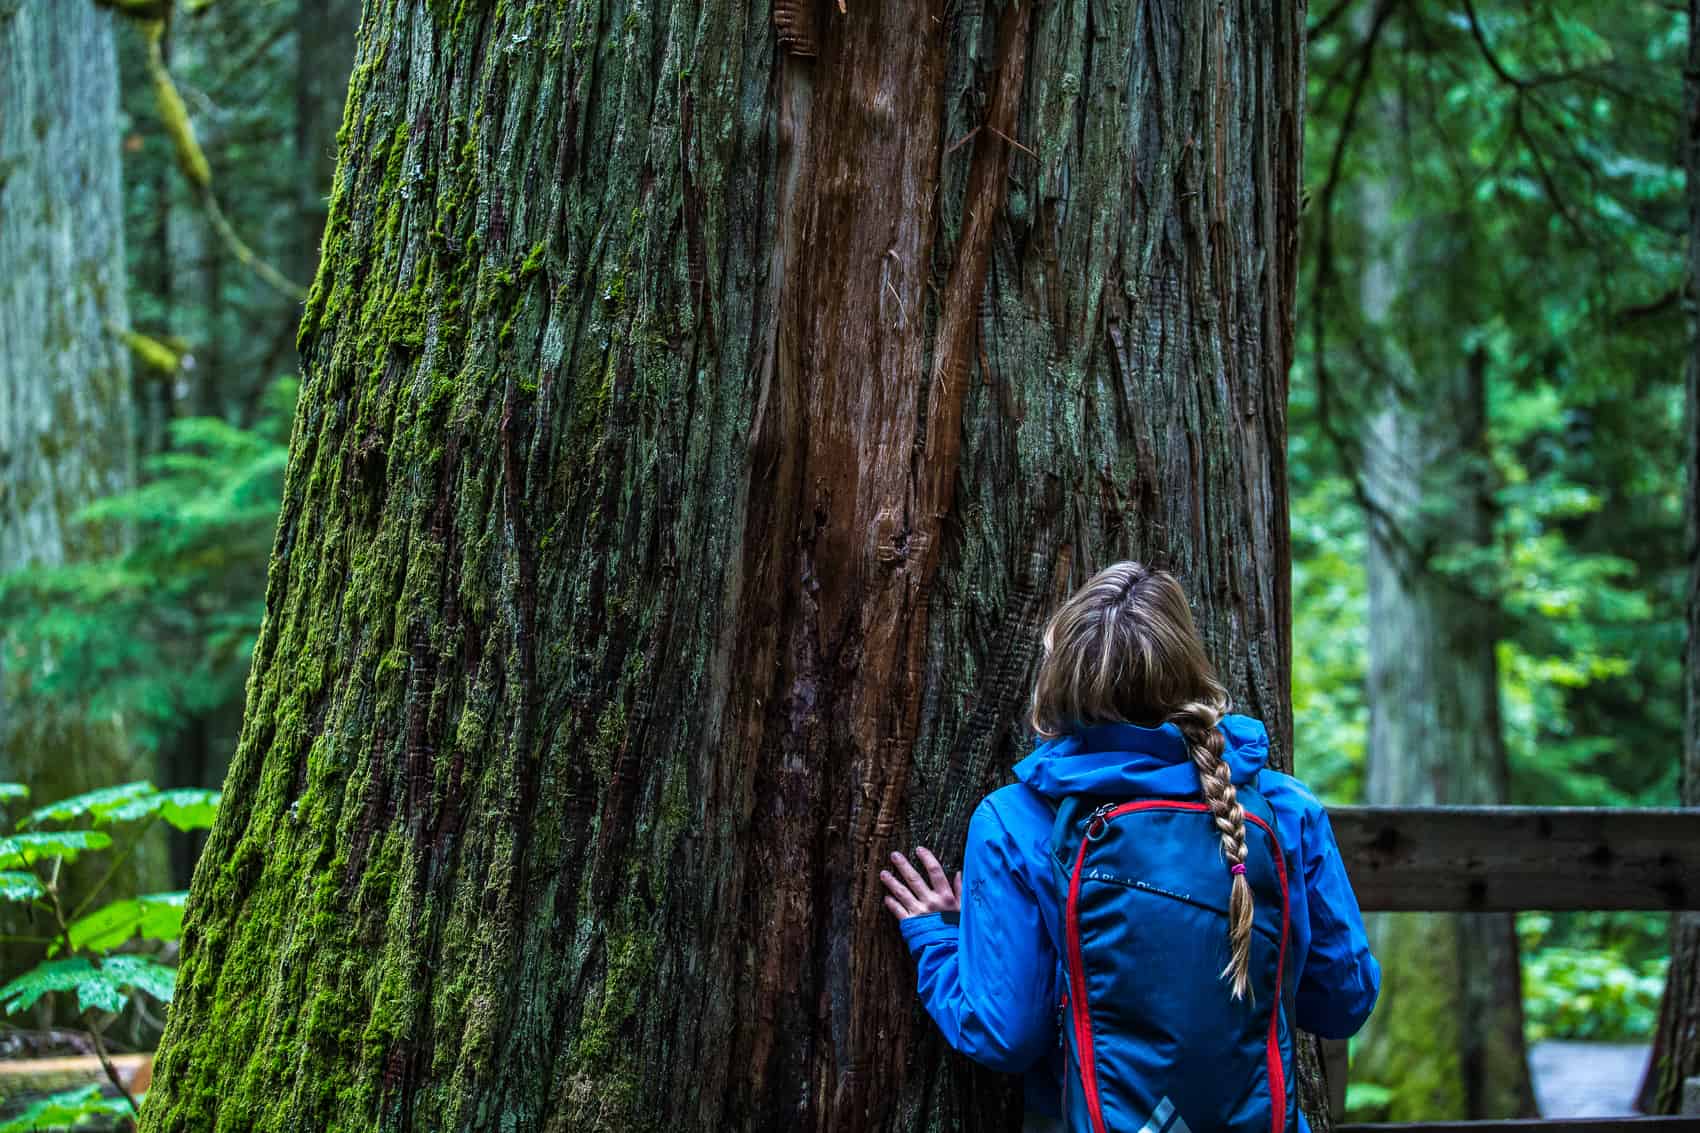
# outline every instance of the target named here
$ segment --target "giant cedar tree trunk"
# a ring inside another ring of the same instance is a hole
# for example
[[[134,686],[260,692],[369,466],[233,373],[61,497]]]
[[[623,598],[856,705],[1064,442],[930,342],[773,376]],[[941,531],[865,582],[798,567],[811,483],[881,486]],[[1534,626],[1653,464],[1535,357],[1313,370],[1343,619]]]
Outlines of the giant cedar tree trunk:
[[[1406,110],[1396,94],[1378,96],[1372,120],[1382,159],[1379,176],[1362,189],[1359,218],[1369,249],[1360,290],[1365,325],[1383,359],[1384,371],[1365,380],[1378,388],[1362,451],[1368,534],[1370,744],[1365,786],[1368,803],[1402,805],[1506,803],[1508,771],[1500,720],[1496,649],[1499,618],[1484,581],[1448,569],[1448,562],[1490,549],[1493,523],[1482,358],[1462,356],[1454,329],[1463,323],[1470,298],[1431,281],[1418,296],[1403,292],[1405,281],[1467,278],[1456,266],[1469,253],[1467,228],[1442,217],[1395,220]],[[1386,914],[1370,918],[1371,937],[1385,976],[1377,1013],[1359,1042],[1353,1076],[1392,1088],[1391,1120],[1535,1116],[1524,1043],[1517,941],[1511,914]],[[1403,338],[1388,317],[1395,305],[1433,332]]]
[[[1687,646],[1684,676],[1685,720],[1681,776],[1681,804],[1700,808],[1700,320],[1695,319],[1695,300],[1700,294],[1700,0],[1688,0],[1688,65],[1684,71],[1684,106],[1682,148],[1687,173],[1689,354],[1686,363],[1686,543],[1690,568],[1687,596]],[[1672,915],[1671,959],[1649,1071],[1641,1089],[1641,1106],[1651,1113],[1675,1113],[1680,1103],[1684,1079],[1700,1076],[1700,912]]]
[[[0,500],[0,574],[108,555],[121,550],[122,532],[76,522],[75,513],[99,497],[128,488],[135,481],[128,353],[114,330],[127,326],[118,121],[118,81],[112,15],[86,2],[0,0]],[[111,714],[63,708],[39,687],[53,670],[53,658],[25,654],[0,624],[0,779],[25,781],[41,803],[145,774],[120,724]],[[119,892],[159,882],[160,849],[151,838],[146,849],[121,867],[114,881]],[[61,882],[73,896],[111,863],[88,861],[62,873]],[[0,976],[9,977],[41,954],[9,943],[0,952]],[[43,925],[20,929],[18,905],[0,908],[0,932],[43,935]]]
[[[305,376],[243,735],[191,900],[182,976],[143,1129],[991,1129],[1009,1121],[1011,1094],[944,1053],[915,1005],[912,971],[878,893],[876,869],[894,846],[960,846],[970,808],[1025,747],[1019,725],[1040,620],[1055,599],[1111,558],[1136,554],[1182,571],[1229,685],[1289,751],[1285,431],[1302,87],[1302,7],[1284,3],[875,3],[567,3],[366,3],[321,265],[300,332]]]

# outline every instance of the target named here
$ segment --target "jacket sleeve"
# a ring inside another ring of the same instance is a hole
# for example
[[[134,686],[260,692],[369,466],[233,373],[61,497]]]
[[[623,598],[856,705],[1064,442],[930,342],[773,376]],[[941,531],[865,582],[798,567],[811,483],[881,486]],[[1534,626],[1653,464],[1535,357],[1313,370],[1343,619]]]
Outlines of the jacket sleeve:
[[[1303,846],[1307,909],[1311,935],[1297,992],[1296,1021],[1300,1027],[1323,1038],[1344,1039],[1354,1035],[1369,1017],[1379,995],[1380,967],[1370,950],[1356,896],[1352,889],[1326,813],[1319,804],[1305,825]]]
[[[918,990],[926,1008],[952,1048],[991,1068],[1007,1072],[1024,1071],[1056,1043],[1055,950],[1046,931],[1032,882],[1023,868],[1021,851],[992,808],[983,801],[971,818],[963,864],[963,903],[958,924],[947,914],[930,914],[908,918],[899,923],[918,970]]]

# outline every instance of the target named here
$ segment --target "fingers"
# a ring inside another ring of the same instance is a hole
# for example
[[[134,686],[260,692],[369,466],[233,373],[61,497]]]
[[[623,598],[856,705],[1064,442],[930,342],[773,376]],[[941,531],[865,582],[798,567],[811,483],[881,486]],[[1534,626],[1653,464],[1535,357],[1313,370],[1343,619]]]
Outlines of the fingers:
[[[889,908],[895,903],[898,907],[893,909],[900,919],[926,911],[923,902],[904,883],[888,871],[881,871],[880,877],[890,894],[885,900]]]
[[[949,893],[950,889],[949,882],[942,867],[930,850],[924,846],[918,846],[915,852],[918,859],[926,870],[929,887],[935,892]]]
[[[961,871],[957,872],[953,882],[930,850],[923,846],[916,848],[915,855],[926,872],[925,878],[901,852],[893,852],[890,857],[894,870],[881,870],[880,877],[889,895],[884,898],[884,905],[900,920],[921,914],[953,911],[960,909]]]
[[[931,894],[931,887],[919,874],[904,855],[899,852],[892,852],[891,859],[898,873],[917,897],[924,901]]]

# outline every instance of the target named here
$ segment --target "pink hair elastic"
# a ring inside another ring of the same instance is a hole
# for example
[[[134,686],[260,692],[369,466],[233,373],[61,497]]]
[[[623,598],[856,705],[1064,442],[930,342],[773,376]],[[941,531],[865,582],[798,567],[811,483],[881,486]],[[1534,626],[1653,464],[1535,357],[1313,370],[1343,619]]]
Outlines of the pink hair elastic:
[[[1247,867],[1242,863],[1238,863],[1231,866],[1230,873],[1234,875],[1245,875]]]

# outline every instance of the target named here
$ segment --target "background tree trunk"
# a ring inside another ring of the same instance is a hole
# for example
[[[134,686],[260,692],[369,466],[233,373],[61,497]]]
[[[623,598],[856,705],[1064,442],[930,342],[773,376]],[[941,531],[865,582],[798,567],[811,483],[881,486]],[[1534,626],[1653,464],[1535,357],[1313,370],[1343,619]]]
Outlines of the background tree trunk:
[[[1012,1095],[944,1053],[915,1004],[912,971],[877,891],[877,867],[893,846],[959,846],[971,807],[1028,745],[1019,728],[1038,624],[1053,602],[1104,562],[1131,554],[1179,570],[1240,709],[1266,718],[1281,759],[1290,751],[1288,553],[1284,467],[1303,65],[1302,8],[1286,4],[891,4],[731,3],[370,3],[363,12],[322,261],[300,330],[304,382],[243,734],[190,902],[186,955],[143,1129],[845,1129],[996,1128],[1014,1119]]]
[[[0,0],[0,223],[0,573],[59,565],[113,553],[121,545],[122,531],[74,522],[74,513],[95,499],[128,488],[135,478],[128,350],[115,332],[127,326],[118,119],[118,80],[111,14],[84,2]],[[26,782],[36,804],[147,775],[116,718],[50,710],[48,697],[30,695],[32,686],[51,676],[52,661],[9,648],[0,625],[0,779]],[[159,850],[152,839],[113,879],[121,893],[158,879]],[[9,977],[40,956],[40,948],[0,947],[0,972]],[[111,863],[95,861],[64,872],[61,880],[70,893]],[[22,930],[18,905],[0,907],[5,932],[42,936],[42,926]]]
[[[1700,808],[1700,322],[1695,305],[1700,296],[1700,0],[1688,0],[1688,65],[1684,71],[1682,152],[1687,173],[1688,255],[1685,306],[1688,315],[1690,348],[1686,368],[1685,418],[1687,489],[1685,502],[1689,582],[1687,597],[1687,641],[1684,680],[1685,714],[1681,780],[1681,805]],[[1649,1113],[1675,1113],[1680,1105],[1683,1080],[1700,1075],[1700,914],[1682,913],[1672,915],[1671,958],[1651,1060],[1640,1094],[1641,1107]]]
[[[342,115],[360,15],[360,0],[298,0],[295,16],[295,151],[299,169],[297,222],[300,229],[286,269],[295,280],[312,280],[317,265],[326,217],[326,204],[336,165],[336,135]]]
[[[1368,533],[1370,731],[1365,779],[1366,802],[1397,805],[1487,804],[1507,802],[1508,770],[1499,711],[1498,614],[1483,556],[1491,556],[1493,521],[1483,359],[1461,356],[1456,334],[1431,334],[1425,342],[1403,341],[1389,318],[1396,304],[1419,315],[1405,325],[1462,326],[1466,302],[1445,289],[1469,252],[1445,245],[1444,232],[1465,232],[1434,215],[1402,221],[1395,214],[1407,129],[1397,94],[1375,96],[1367,144],[1378,146],[1386,173],[1362,189],[1360,221],[1370,248],[1361,283],[1362,314],[1380,366],[1361,379],[1374,407],[1362,446],[1362,483]],[[1383,965],[1384,982],[1377,1012],[1359,1042],[1352,1077],[1391,1088],[1390,1120],[1535,1116],[1525,1048],[1517,941],[1511,915],[1397,914],[1370,917],[1372,945]],[[1421,295],[1407,291],[1405,280],[1423,280]]]

